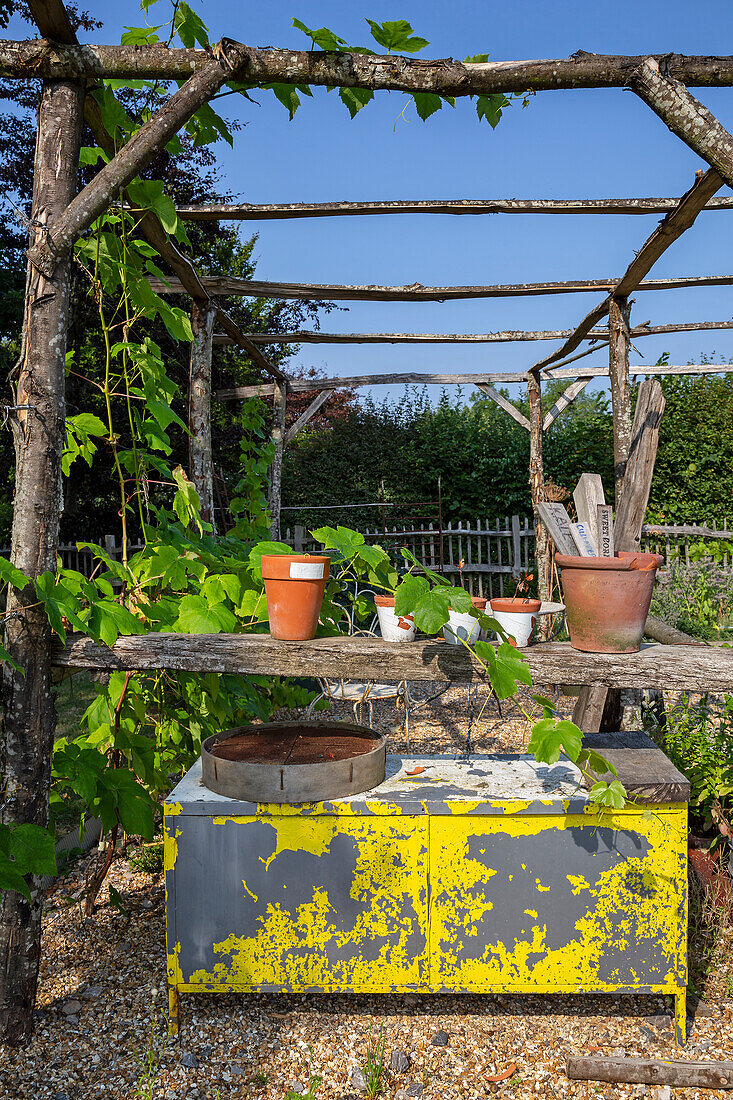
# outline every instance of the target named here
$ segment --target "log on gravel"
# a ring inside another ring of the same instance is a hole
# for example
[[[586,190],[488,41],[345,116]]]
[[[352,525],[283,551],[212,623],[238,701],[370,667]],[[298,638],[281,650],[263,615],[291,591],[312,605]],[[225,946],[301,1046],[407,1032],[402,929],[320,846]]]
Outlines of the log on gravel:
[[[572,1080],[602,1081],[616,1083],[633,1083],[667,1085],[677,1088],[733,1089],[733,1062],[668,1061],[647,1059],[590,1057],[567,1055],[566,1074]]]

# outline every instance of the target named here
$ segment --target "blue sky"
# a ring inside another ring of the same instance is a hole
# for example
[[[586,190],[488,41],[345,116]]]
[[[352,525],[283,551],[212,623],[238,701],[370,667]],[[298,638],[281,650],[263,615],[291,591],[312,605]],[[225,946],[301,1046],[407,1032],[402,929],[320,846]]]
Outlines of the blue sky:
[[[470,101],[460,101],[422,123],[402,95],[381,93],[352,122],[336,94],[317,89],[292,120],[270,94],[261,94],[259,108],[231,96],[221,105],[243,124],[233,148],[217,146],[224,185],[240,201],[267,202],[418,198],[611,197],[682,194],[702,163],[632,93],[621,89],[538,93],[526,109],[515,102],[494,132],[477,118]],[[498,215],[470,217],[413,215],[245,224],[243,234],[258,230],[258,277],[304,282],[470,284],[619,276],[660,217]],[[599,2],[443,3],[433,0],[368,0],[359,4],[320,0],[291,0],[243,6],[230,0],[211,0],[197,6],[215,37],[225,34],[252,44],[305,48],[308,40],[291,26],[293,16],[314,27],[326,25],[354,44],[370,43],[364,16],[379,20],[405,17],[431,45],[422,54],[437,57],[489,53],[492,59],[564,57],[578,49],[606,53],[731,53],[729,3],[618,2],[612,12]],[[571,328],[597,299],[591,295],[563,295],[544,298],[443,303],[357,303],[323,321],[327,330],[473,332],[513,328]],[[530,365],[554,345],[525,343],[475,346],[305,346],[298,361],[333,374],[519,370]],[[653,269],[658,276],[730,273],[733,238],[732,213],[704,213]],[[637,293],[632,320],[656,322],[731,319],[731,287]],[[638,342],[647,363],[667,350],[673,363],[695,362],[702,353],[733,358],[733,332],[650,337]],[[123,26],[142,22],[134,3],[119,3],[108,18],[109,6],[90,0],[86,5],[106,23],[94,40],[117,41]],[[728,128],[733,128],[733,88],[695,91]],[[27,30],[13,24],[8,36],[26,37]],[[602,350],[584,363],[602,364]],[[166,4],[150,8],[151,22]]]

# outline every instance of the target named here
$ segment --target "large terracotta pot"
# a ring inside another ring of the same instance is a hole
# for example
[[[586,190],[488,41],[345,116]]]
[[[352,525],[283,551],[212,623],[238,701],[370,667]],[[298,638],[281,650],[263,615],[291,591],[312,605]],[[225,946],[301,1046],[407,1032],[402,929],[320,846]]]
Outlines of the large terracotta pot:
[[[278,640],[308,640],[315,637],[324,593],[330,570],[330,558],[325,556],[286,554],[262,555],[262,575],[264,581],[271,635]]]
[[[651,601],[656,572],[664,560],[659,554],[620,552],[612,558],[569,556],[557,554],[555,560],[560,572],[572,648],[587,652],[629,653],[639,651]]]

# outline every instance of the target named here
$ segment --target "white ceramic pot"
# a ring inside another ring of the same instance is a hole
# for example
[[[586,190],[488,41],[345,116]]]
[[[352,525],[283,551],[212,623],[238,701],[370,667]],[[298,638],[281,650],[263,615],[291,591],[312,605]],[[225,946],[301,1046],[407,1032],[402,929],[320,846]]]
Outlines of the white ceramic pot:
[[[518,610],[522,602],[498,599],[491,602],[491,608],[490,613],[514,641],[518,649],[527,646],[536,623],[539,609],[539,601],[530,602],[527,610]],[[510,610],[504,610],[494,607],[495,603],[506,605],[506,603],[516,603],[517,607]]]
[[[479,621],[469,613],[459,613],[451,610],[449,614],[449,622],[443,626],[443,635],[446,642],[457,645],[464,641],[469,644],[473,644],[480,637],[481,631]],[[481,611],[486,611],[486,599],[482,597],[473,597],[472,602],[474,607]]]
[[[383,640],[393,642],[414,641],[416,633],[416,628],[412,615],[404,616],[396,616],[394,608],[395,601],[393,597],[375,596],[375,602],[377,609],[380,630]]]

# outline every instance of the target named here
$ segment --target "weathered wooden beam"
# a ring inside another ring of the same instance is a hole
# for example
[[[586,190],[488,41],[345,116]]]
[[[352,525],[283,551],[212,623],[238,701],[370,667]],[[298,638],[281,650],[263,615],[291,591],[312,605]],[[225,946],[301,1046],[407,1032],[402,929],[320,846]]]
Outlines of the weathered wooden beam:
[[[530,375],[527,385],[527,400],[529,408],[529,478],[530,492],[534,515],[535,541],[535,564],[537,576],[537,587],[539,600],[547,601],[551,600],[552,557],[552,548],[549,532],[538,507],[544,500],[544,479],[541,382],[539,372]],[[548,615],[540,618],[536,628],[537,637],[547,639],[550,624]]]
[[[630,307],[627,297],[612,296],[609,303],[609,373],[612,403],[615,499],[620,501],[631,440],[631,390],[629,370],[630,332]]]
[[[667,127],[708,163],[728,185],[733,185],[733,137],[707,108],[697,100],[679,83],[673,70],[664,64],[664,75],[656,58],[649,57],[642,63],[634,74],[631,84],[633,91],[660,117]]]
[[[189,457],[189,475],[195,486],[201,501],[201,517],[208,523],[215,524],[214,507],[213,467],[211,435],[211,411],[212,340],[215,311],[211,303],[193,300],[191,312],[192,341],[190,355],[188,401]]]
[[[307,424],[318,411],[328,398],[332,391],[325,390],[318,393],[314,400],[310,403],[306,409],[288,430],[285,435],[284,440],[284,446],[287,447],[297,435]]]
[[[299,51],[268,47],[256,48],[236,43],[240,60],[232,78],[256,85],[279,83],[334,87],[361,87],[376,90],[431,92],[459,97],[480,94],[628,86],[645,55],[601,55],[580,51],[565,59],[519,60],[466,64],[450,58],[434,59],[315,50]],[[100,45],[64,46],[42,40],[19,42],[0,40],[0,76],[23,79],[136,78],[184,80],[210,62],[210,51],[198,49],[161,49],[159,45]],[[662,54],[653,56],[665,62],[672,76],[689,86],[733,87],[733,56]]]
[[[109,670],[176,669],[186,671],[294,676],[328,676],[361,679],[473,682],[481,679],[481,669],[466,649],[432,640],[400,645],[369,638],[341,636],[320,638],[306,642],[281,642],[267,635],[225,634],[194,635],[153,633],[121,638],[110,648],[98,645],[86,637],[71,637],[65,646],[59,644],[54,651],[54,665]],[[645,645],[637,654],[588,654],[572,649],[568,643],[543,643],[523,650],[536,684],[597,682],[616,687],[644,686],[687,691],[730,691],[733,687],[733,651],[719,647]]]
[[[356,388],[361,386],[403,384],[436,384],[440,385],[459,384],[476,385],[480,383],[526,381],[528,376],[524,373],[436,374],[406,373],[303,379],[288,379],[288,390],[292,393]],[[274,394],[274,387],[272,383],[257,384],[220,389],[213,395],[220,400],[246,399],[257,396],[264,397]]]
[[[285,432],[284,427],[287,408],[287,382],[276,382],[274,386],[273,401],[273,419],[271,431],[271,441],[274,445],[274,455],[269,471],[268,502],[271,522],[270,531],[271,538],[277,542],[280,538],[282,472]]]
[[[639,387],[633,424],[630,435],[629,450],[621,491],[617,501],[614,528],[615,545],[618,550],[636,551],[640,549],[643,523],[649,496],[658,446],[659,430],[665,406],[665,400],[660,383],[655,379],[646,379]]]
[[[611,295],[587,314],[561,348],[536,364],[536,368],[543,368],[574,350],[595,324],[608,313],[611,297],[625,298],[638,288],[653,265],[661,256],[694,222],[697,216],[709,200],[723,184],[723,178],[713,169],[709,169],[705,174],[696,179],[692,187],[683,195],[674,211],[666,216],[644,244],[612,291]]]
[[[600,778],[608,782],[617,777],[623,784],[631,798],[646,802],[688,802],[690,798],[690,782],[672,763],[647,734],[638,730],[621,730],[605,731],[601,733],[591,732],[584,738],[584,745],[597,751],[616,768],[616,776],[612,773],[596,776],[590,775],[583,783],[587,787]]]
[[[617,279],[580,280],[468,286],[425,286],[418,283],[402,286],[292,283],[252,280],[230,276],[206,276],[200,281],[211,296],[239,296],[280,298],[298,300],[423,301],[441,301],[482,298],[499,298],[613,291],[621,282]],[[670,278],[640,281],[633,289],[644,290],[666,290],[698,286],[733,285],[733,275]],[[155,292],[162,295],[182,293],[185,288],[175,279],[150,278],[150,283]]]
[[[142,127],[138,130],[116,154],[71,201],[61,217],[57,219],[52,232],[48,232],[28,251],[29,259],[48,279],[52,277],[56,265],[80,236],[106,209],[109,204],[146,166],[156,154],[197,110],[230,78],[237,61],[236,47],[218,45],[214,50],[208,65],[190,77]]]
[[[55,268],[53,281],[29,264],[27,279],[21,353],[10,421],[13,427],[16,461],[14,489],[11,562],[33,581],[44,572],[56,572],[59,515],[62,506],[61,469],[65,440],[65,362],[72,262],[68,253]],[[24,591],[9,588],[4,645],[15,662],[2,662],[2,694],[3,714],[0,753],[2,768],[1,820],[5,824],[48,825],[51,760],[56,718],[54,699],[51,691],[50,628],[46,612],[31,583]],[[82,88],[62,81],[43,84],[38,114],[32,205],[31,246],[36,246],[58,224],[76,192],[83,95]],[[40,953],[42,896],[39,880],[32,876],[30,901],[14,890],[3,890],[0,899],[0,1039],[15,1045],[32,1032]]]
[[[292,393],[355,388],[377,385],[407,384],[464,385],[527,383],[527,372],[514,372],[471,374],[425,374],[396,372],[388,374],[288,380],[288,389]],[[689,364],[681,365],[659,364],[639,365],[630,367],[630,376],[677,376],[733,373],[733,364]],[[272,382],[219,389],[213,396],[219,400],[235,400],[271,396],[275,390]],[[608,366],[598,367],[584,367],[580,370],[569,368],[555,368],[543,374],[543,378],[575,378],[580,374],[588,378],[608,377],[609,371]]]
[[[584,376],[571,383],[555,402],[544,416],[542,424],[542,430],[546,431],[563,411],[571,405],[587,385],[591,379],[589,376]]]
[[[649,198],[596,199],[577,199],[419,200],[269,204],[209,204],[185,205],[177,207],[178,216],[184,220],[202,222],[225,220],[246,221],[320,218],[327,217],[409,214],[483,215],[488,214],[577,214],[644,215],[669,212],[678,204],[678,198]],[[710,200],[703,209],[712,211],[733,209],[733,197],[718,197]]]
[[[525,430],[530,431],[530,421],[516,407],[516,406],[500,393],[491,386],[485,383],[478,383],[477,388],[486,396],[511,417]]]
[[[654,1085],[668,1085],[675,1088],[733,1089],[733,1062],[717,1060],[707,1061],[675,1061],[634,1058],[567,1055],[566,1064],[566,1074],[572,1080],[584,1080],[620,1083],[638,1083]]]

